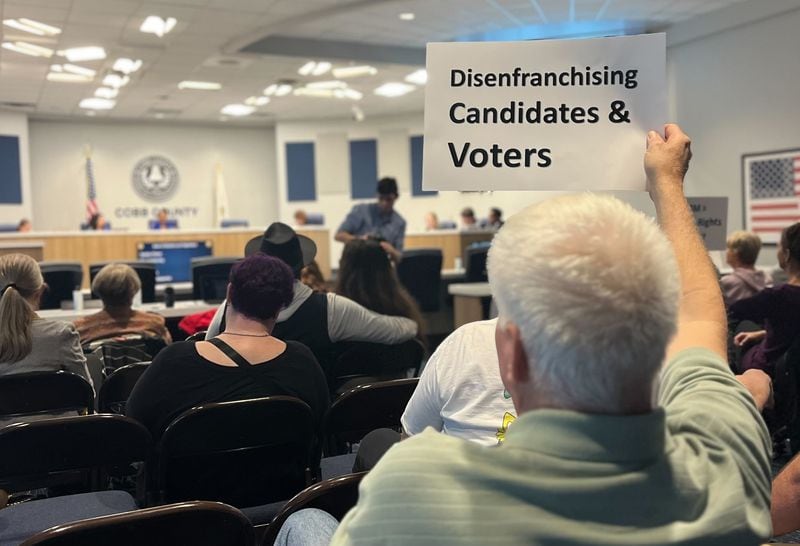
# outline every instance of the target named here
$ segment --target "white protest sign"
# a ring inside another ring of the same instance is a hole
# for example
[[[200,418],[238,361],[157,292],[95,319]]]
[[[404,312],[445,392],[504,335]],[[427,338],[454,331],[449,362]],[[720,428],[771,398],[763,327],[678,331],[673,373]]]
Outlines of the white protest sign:
[[[705,245],[708,250],[726,250],[728,197],[688,197],[687,200],[695,218],[697,227],[704,241]]]
[[[424,190],[645,190],[645,176],[642,165],[647,130],[662,130],[667,115],[665,56],[665,37],[664,33],[612,38],[515,42],[431,43],[427,46],[428,83],[426,87],[423,183]]]

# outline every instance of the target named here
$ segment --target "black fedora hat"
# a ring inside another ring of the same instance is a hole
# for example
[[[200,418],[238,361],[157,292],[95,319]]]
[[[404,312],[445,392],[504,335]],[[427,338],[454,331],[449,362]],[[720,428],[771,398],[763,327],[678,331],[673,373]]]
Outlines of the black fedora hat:
[[[299,272],[304,267],[312,262],[316,254],[317,248],[313,240],[303,235],[298,235],[290,226],[276,221],[268,227],[262,236],[256,236],[245,245],[245,258],[259,252],[281,259],[295,272]]]

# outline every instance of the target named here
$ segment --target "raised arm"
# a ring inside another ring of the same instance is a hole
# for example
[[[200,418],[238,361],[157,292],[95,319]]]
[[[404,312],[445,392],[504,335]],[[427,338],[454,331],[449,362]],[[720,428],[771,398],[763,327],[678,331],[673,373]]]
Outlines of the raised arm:
[[[369,310],[357,303],[345,297],[332,294],[328,294],[328,326],[329,336],[332,342],[347,341],[359,341],[388,344],[397,344],[412,338],[417,334],[418,326],[416,322],[405,317],[382,315]]]
[[[680,350],[691,347],[704,347],[727,359],[726,337],[727,333],[727,322],[721,293],[715,272],[707,251],[697,230],[694,218],[684,195],[683,184],[691,156],[690,139],[677,125],[667,124],[664,137],[652,130],[647,137],[647,150],[644,161],[650,195],[656,207],[657,217],[662,229],[670,241],[677,260],[681,283],[681,294],[677,333],[667,351],[667,362]]]

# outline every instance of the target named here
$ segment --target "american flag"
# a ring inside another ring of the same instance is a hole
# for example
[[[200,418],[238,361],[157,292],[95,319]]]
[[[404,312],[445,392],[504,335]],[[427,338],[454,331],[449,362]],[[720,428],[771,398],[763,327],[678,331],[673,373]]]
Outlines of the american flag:
[[[86,172],[87,186],[87,201],[86,205],[87,221],[91,219],[91,217],[99,212],[99,208],[96,201],[96,190],[93,171],[93,166],[91,157],[87,155],[85,168]]]
[[[748,215],[748,229],[762,236],[765,242],[777,242],[781,231],[786,227],[800,220],[800,152],[794,151],[777,155],[773,154],[766,158],[751,158],[747,167],[749,176]]]

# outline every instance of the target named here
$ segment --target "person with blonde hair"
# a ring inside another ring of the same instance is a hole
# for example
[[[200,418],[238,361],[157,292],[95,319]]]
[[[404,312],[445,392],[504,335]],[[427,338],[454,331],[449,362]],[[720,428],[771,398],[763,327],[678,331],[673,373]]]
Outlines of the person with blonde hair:
[[[10,254],[0,257],[0,375],[5,375],[39,371],[54,371],[65,370],[81,376],[92,383],[83,353],[80,346],[78,333],[70,323],[39,318],[37,312],[40,298],[45,287],[39,266],[33,258],[22,254]]]
[[[80,335],[81,342],[85,343],[95,340],[119,335],[138,334],[162,337],[166,343],[171,343],[171,335],[166,327],[164,318],[158,314],[131,309],[135,294],[141,290],[141,281],[133,268],[123,263],[113,263],[105,266],[98,272],[92,283],[92,291],[99,296],[103,303],[103,309],[96,313],[76,320],[75,325]]]
[[[720,280],[724,300],[727,307],[740,300],[751,297],[773,283],[769,274],[754,268],[761,248],[761,240],[755,233],[744,231],[734,231],[727,239],[726,261],[733,269],[733,273],[723,276]]]

